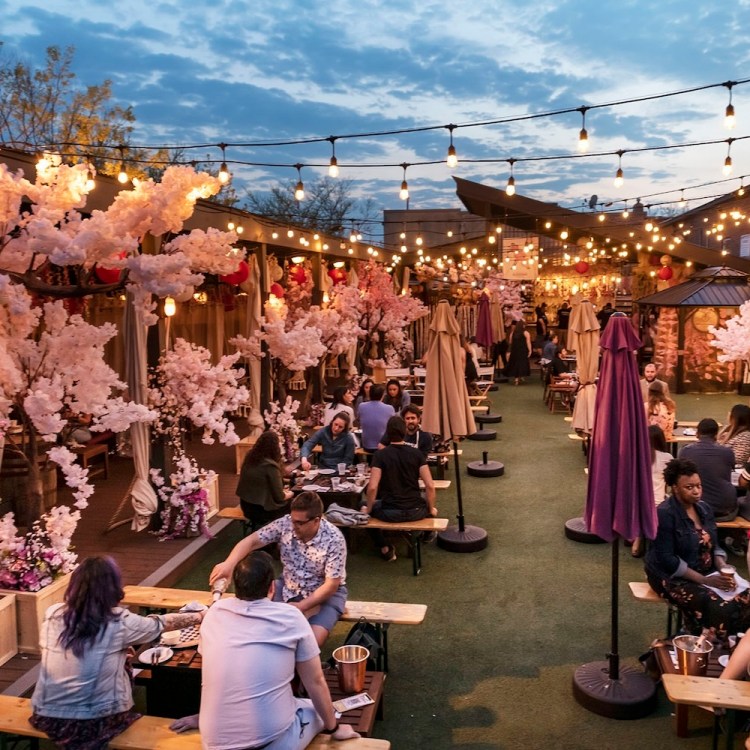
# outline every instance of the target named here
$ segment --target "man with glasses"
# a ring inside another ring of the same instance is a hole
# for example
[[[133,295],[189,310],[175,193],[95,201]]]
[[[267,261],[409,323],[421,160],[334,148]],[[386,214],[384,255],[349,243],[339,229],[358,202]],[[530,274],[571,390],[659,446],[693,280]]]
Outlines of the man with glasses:
[[[316,492],[302,492],[292,500],[289,514],[270,523],[237,543],[225,561],[216,565],[210,575],[210,584],[221,578],[229,579],[236,564],[251,552],[272,543],[278,543],[283,570],[282,577],[277,581],[274,600],[288,603],[297,608],[307,617],[319,646],[324,644],[330,631],[343,613],[347,599],[346,576],[346,545],[342,533],[323,517],[323,503]]]

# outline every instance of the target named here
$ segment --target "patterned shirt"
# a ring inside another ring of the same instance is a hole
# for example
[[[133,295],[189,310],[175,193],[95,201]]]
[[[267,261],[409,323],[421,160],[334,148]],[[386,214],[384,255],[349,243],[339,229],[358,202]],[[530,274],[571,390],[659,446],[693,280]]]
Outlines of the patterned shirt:
[[[297,597],[307,598],[328,579],[340,579],[340,586],[346,583],[346,545],[343,534],[332,524],[322,517],[317,534],[308,542],[301,541],[294,533],[290,514],[286,515],[261,528],[256,532],[263,545],[278,542],[283,569],[284,586],[282,595],[285,602]]]

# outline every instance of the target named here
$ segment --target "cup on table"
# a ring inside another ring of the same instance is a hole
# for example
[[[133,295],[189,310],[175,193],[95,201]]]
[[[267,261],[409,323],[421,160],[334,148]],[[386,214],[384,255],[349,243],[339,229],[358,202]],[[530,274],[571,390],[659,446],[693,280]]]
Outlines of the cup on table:
[[[366,465],[363,463],[361,463],[356,465],[356,470],[358,477],[364,477],[366,473]]]
[[[179,643],[180,639],[180,630],[175,630],[173,631],[167,631],[162,633],[161,638],[161,643],[167,646],[173,646]]]
[[[735,566],[725,563],[720,566],[719,571],[721,575],[727,577],[731,577],[734,586],[736,585],[735,578],[736,570]]]
[[[333,491],[339,491],[340,485],[340,477],[334,476],[332,476],[330,482],[331,480],[331,486]]]
[[[347,465],[346,463],[342,462],[337,464],[338,474],[342,477],[346,475]]]

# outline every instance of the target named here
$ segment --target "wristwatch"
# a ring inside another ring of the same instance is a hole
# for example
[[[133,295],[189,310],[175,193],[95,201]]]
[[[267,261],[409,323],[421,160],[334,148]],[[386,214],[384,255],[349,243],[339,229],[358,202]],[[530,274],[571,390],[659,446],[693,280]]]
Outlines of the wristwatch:
[[[331,735],[335,733],[339,728],[340,724],[337,720],[336,723],[333,729],[323,729],[321,730],[321,734]]]

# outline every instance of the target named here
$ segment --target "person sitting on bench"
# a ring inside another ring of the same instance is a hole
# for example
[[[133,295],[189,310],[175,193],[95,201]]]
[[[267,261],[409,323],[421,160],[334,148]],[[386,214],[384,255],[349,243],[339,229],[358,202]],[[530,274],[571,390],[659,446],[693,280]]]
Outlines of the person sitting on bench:
[[[425,454],[405,443],[406,425],[402,416],[393,416],[387,421],[386,434],[389,444],[374,454],[370,479],[366,492],[366,502],[362,507],[375,518],[388,522],[401,522],[418,520],[430,516],[436,517],[435,488]],[[396,559],[395,548],[387,542],[383,532],[374,528],[370,533],[379,549],[383,559],[390,562]],[[423,480],[425,488],[425,497],[420,493],[419,478]]]
[[[199,727],[204,748],[264,748],[268,750],[302,750],[321,732],[341,741],[360,737],[351,726],[338,723],[321,667],[320,649],[304,615],[296,609],[274,600],[275,587],[273,561],[266,552],[254,551],[239,561],[232,572],[236,598],[222,598],[207,611],[201,630],[202,673],[200,713],[177,720],[169,726],[177,733]],[[310,698],[294,698],[291,685],[296,670]]]
[[[323,517],[323,504],[318,493],[306,491],[299,494],[292,500],[289,514],[270,523],[237,543],[225,561],[216,565],[209,576],[211,585],[221,578],[229,579],[236,564],[251,552],[272,543],[278,543],[284,575],[277,582],[275,600],[285,602],[302,611],[308,619],[319,645],[325,643],[329,633],[345,610],[347,596],[346,579],[346,544],[343,536],[337,528]]]
[[[339,463],[344,463],[348,466],[353,464],[356,446],[354,438],[350,432],[350,416],[345,412],[339,412],[328,425],[320,429],[304,442],[301,449],[301,460],[300,464],[303,470],[309,471],[311,467],[309,458],[313,450],[317,445],[321,446],[322,451],[319,457],[319,465],[323,468],[336,470]]]
[[[420,429],[421,411],[419,407],[413,404],[409,404],[401,410],[401,416],[404,420],[406,427],[406,433],[403,441],[407,444],[417,448],[426,458],[433,448],[433,438],[432,434]],[[378,447],[379,449],[391,443],[386,432],[383,436]]]

